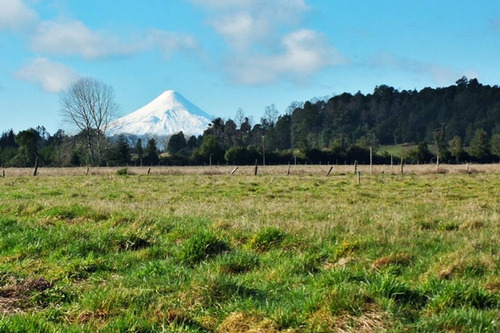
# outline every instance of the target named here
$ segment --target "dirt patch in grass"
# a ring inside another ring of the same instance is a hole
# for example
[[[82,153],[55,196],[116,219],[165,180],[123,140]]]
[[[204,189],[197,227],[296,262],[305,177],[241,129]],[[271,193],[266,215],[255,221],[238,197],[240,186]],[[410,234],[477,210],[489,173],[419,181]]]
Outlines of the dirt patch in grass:
[[[30,297],[33,292],[42,292],[51,288],[52,288],[52,284],[47,281],[43,278],[29,279],[20,283],[16,282],[9,283],[1,288],[0,289],[0,313],[5,314],[11,314],[23,312],[30,307]]]

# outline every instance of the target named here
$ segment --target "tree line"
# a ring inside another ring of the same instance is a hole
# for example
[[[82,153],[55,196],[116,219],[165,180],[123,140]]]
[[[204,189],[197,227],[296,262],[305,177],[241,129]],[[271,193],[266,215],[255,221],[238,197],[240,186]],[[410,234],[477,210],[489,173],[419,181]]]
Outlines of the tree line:
[[[111,87],[91,79],[83,79],[61,96],[65,118],[79,130],[77,135],[69,135],[63,130],[50,134],[41,126],[14,133],[11,129],[0,136],[0,164],[4,166],[32,166],[37,158],[42,165],[53,166],[113,165],[196,165],[219,164],[255,164],[322,163],[326,164],[369,163],[370,149],[374,152],[374,163],[399,162],[399,156],[391,156],[379,148],[383,145],[413,144],[415,148],[404,156],[406,161],[412,163],[430,163],[438,158],[444,163],[458,163],[471,161],[483,163],[500,161],[500,87],[483,85],[476,80],[463,77],[454,85],[443,88],[425,88],[421,90],[399,90],[385,85],[377,86],[370,95],[342,93],[327,100],[317,99],[303,103],[293,102],[281,116],[274,105],[266,107],[260,122],[254,123],[240,108],[233,119],[215,118],[201,136],[186,137],[181,131],[167,139],[161,138],[138,139],[134,142],[124,136],[110,138],[105,136],[106,126],[115,114],[116,108]]]

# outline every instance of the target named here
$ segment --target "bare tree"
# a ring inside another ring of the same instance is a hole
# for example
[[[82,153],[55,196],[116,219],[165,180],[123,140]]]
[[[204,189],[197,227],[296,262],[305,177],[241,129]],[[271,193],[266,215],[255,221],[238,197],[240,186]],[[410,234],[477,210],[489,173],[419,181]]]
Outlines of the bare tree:
[[[279,112],[274,104],[269,105],[271,106],[266,106],[264,115],[261,119],[261,124],[265,127],[274,127],[279,115]]]
[[[235,122],[239,129],[240,127],[241,129],[241,125],[245,122],[245,115],[244,110],[240,107],[239,107],[236,112],[235,118]]]
[[[118,106],[114,100],[114,92],[112,87],[100,81],[90,78],[82,78],[72,85],[69,90],[65,92],[61,95],[62,111],[65,121],[76,127],[85,138],[90,161],[92,165],[101,163],[103,156],[103,151],[105,140],[105,133],[110,122],[117,116],[118,110]]]

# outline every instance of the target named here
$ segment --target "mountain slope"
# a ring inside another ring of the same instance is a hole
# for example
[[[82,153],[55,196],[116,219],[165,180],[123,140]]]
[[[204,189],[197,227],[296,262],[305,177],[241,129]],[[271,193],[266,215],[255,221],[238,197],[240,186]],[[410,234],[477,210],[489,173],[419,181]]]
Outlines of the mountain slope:
[[[213,117],[203,111],[177,92],[172,90],[167,90],[151,102],[143,107],[133,112],[110,123],[107,133],[110,137],[121,134],[142,137],[158,137],[169,136],[182,131],[186,136],[197,135],[201,135],[210,123]]]

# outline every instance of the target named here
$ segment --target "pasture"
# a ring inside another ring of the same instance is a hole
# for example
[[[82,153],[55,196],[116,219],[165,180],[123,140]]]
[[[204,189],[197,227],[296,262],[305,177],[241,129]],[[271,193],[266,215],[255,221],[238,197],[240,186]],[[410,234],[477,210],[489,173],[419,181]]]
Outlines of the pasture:
[[[402,176],[397,166],[376,166],[372,175],[368,166],[360,166],[362,177],[359,186],[351,166],[335,166],[331,175],[325,176],[330,166],[294,166],[287,177],[287,166],[259,168],[258,176],[253,176],[253,167],[240,167],[234,175],[228,175],[235,167],[175,168],[142,168],[129,168],[126,175],[117,175],[117,169],[48,169],[40,168],[38,177],[31,177],[29,169],[7,169],[0,180],[0,331],[177,332],[204,332],[459,331],[494,332],[500,330],[500,167],[473,165],[467,175],[463,166],[442,166],[438,174],[435,166],[408,166]]]

